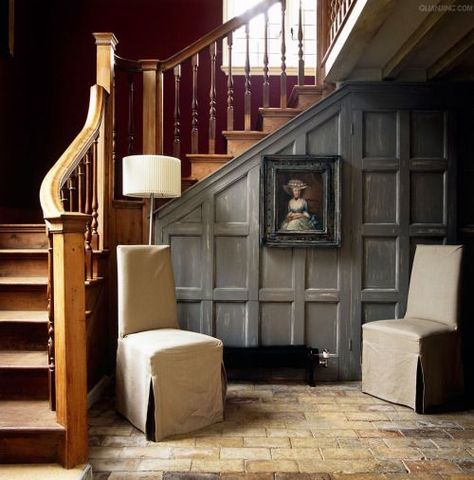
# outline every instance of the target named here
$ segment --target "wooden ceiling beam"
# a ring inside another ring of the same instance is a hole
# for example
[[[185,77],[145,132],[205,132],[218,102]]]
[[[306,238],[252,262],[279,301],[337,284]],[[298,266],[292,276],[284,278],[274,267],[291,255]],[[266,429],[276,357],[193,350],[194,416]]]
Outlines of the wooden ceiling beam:
[[[399,49],[385,65],[382,70],[382,75],[383,79],[393,78],[399,73],[404,63],[413,53],[416,48],[431,35],[434,29],[448,12],[449,8],[442,8],[444,9],[434,11],[429,14],[412,34],[408,38]],[[457,0],[446,0],[442,2],[444,7],[452,4]]]
[[[458,63],[461,58],[474,44],[474,29],[471,29],[470,31],[436,60],[427,70],[427,78],[430,79],[446,73],[452,69]]]

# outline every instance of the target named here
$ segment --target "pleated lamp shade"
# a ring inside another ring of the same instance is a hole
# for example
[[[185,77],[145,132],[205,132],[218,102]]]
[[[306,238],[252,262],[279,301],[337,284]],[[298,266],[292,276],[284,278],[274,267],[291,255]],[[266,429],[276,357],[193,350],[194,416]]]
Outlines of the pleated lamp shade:
[[[165,198],[179,197],[181,194],[181,163],[179,159],[173,157],[160,155],[131,155],[123,158],[123,195],[128,196],[145,198],[151,196]]]

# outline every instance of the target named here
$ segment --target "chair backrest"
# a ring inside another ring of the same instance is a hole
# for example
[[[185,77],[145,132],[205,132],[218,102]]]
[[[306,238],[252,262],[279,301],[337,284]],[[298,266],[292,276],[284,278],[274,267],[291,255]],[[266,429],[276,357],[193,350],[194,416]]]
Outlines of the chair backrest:
[[[170,247],[166,245],[126,245],[117,247],[118,291],[118,312],[119,338],[131,333],[162,328],[178,328],[177,313],[174,280],[171,265]]]
[[[418,245],[415,254],[411,276],[406,316],[409,317],[426,319],[445,324],[453,329],[457,329],[459,318],[459,301],[461,266],[463,246],[453,245]]]

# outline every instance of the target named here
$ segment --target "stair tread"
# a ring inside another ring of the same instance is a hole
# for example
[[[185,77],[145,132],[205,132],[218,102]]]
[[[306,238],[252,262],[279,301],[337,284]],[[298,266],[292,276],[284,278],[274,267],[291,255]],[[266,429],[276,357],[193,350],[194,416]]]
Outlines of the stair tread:
[[[0,285],[47,285],[48,281],[47,277],[41,276],[22,277],[12,276],[0,276]]]
[[[47,255],[48,251],[47,249],[43,248],[14,248],[10,249],[0,248],[0,255],[16,255],[20,254],[25,255]]]
[[[48,321],[48,312],[43,310],[21,311],[23,310],[0,310],[0,322],[4,321],[13,322],[22,322],[39,323],[43,323]]]
[[[0,429],[4,431],[10,429],[18,430],[31,429],[44,429],[62,431],[65,429],[57,423],[55,412],[51,411],[47,400],[0,400],[0,410],[2,413],[0,417]]]
[[[0,350],[0,368],[48,368],[48,356],[46,351],[31,351],[26,350],[22,351],[8,350]]]
[[[233,159],[232,155],[226,154],[203,154],[197,153],[199,154],[187,154],[186,156],[190,159],[204,159],[212,161],[212,160],[227,159]]]

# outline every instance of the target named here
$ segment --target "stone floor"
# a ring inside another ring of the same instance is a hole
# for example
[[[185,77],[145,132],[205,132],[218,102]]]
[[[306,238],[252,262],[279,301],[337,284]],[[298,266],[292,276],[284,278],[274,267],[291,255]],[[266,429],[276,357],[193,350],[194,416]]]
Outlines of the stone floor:
[[[314,388],[301,385],[231,383],[228,390],[225,421],[192,434],[171,438],[158,443],[147,442],[143,434],[114,412],[113,397],[104,398],[91,409],[89,437],[91,463],[95,472],[94,480],[257,480],[422,479],[474,479],[474,410],[433,415],[418,415],[408,408],[388,403],[361,393],[359,383],[323,384]]]

